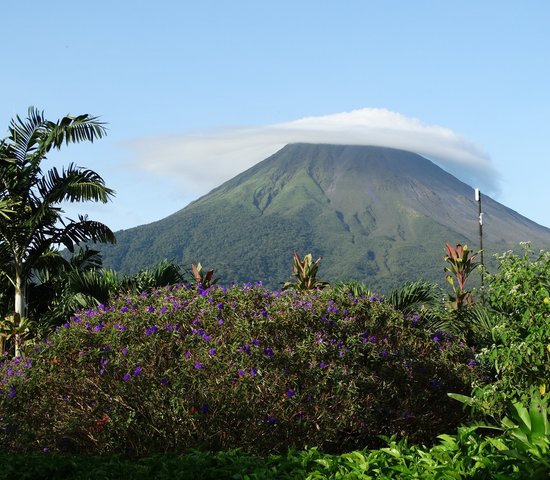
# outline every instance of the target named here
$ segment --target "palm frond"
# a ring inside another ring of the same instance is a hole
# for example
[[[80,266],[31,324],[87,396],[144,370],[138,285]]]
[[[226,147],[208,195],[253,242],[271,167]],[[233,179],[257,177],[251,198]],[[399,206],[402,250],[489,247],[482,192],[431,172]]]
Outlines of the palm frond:
[[[78,251],[74,253],[74,254],[69,261],[71,268],[82,270],[91,270],[100,269],[102,266],[102,259],[100,251],[90,248],[86,244],[83,249],[81,246]]]
[[[57,122],[47,121],[46,124],[47,133],[40,145],[40,152],[43,156],[52,148],[60,149],[64,144],[75,143],[86,141],[92,142],[105,136],[107,131],[104,123],[98,121],[98,117],[83,114],[76,117],[66,116]]]
[[[78,244],[84,243],[89,241],[101,243],[116,243],[116,238],[111,229],[101,222],[90,220],[84,215],[79,215],[79,221],[69,220],[69,223],[64,224],[64,228],[60,229],[52,238],[52,244],[63,244],[70,252],[74,252],[74,246]]]
[[[69,268],[69,263],[60,253],[60,252],[49,247],[38,259],[33,265],[33,274],[40,283],[45,283],[60,273],[60,272]]]
[[[370,297],[375,295],[365,284],[356,280],[350,280],[346,281],[342,281],[336,282],[333,288],[338,292],[350,294],[357,298],[360,297]]]
[[[56,204],[65,201],[73,202],[88,201],[97,201],[105,203],[113,196],[115,192],[106,186],[102,177],[94,171],[78,167],[71,163],[68,167],[63,169],[61,173],[54,167],[47,172],[37,183],[37,188],[43,200],[42,204]]]
[[[478,303],[467,307],[462,314],[462,318],[464,325],[473,341],[478,345],[486,345],[492,343],[492,337],[493,329],[501,323],[506,321],[506,317],[501,313],[494,310],[482,304]]]
[[[74,269],[70,273],[68,279],[69,291],[76,295],[80,295],[84,298],[90,299],[93,298],[97,304],[102,303],[107,303],[110,298],[121,290],[122,280],[117,273],[111,270],[89,270],[83,271]],[[80,305],[81,308],[86,305]]]
[[[184,281],[184,277],[179,266],[171,261],[165,260],[152,269],[141,270],[139,273],[128,279],[128,288],[137,292],[146,291],[155,288],[178,284],[179,283]]]
[[[399,288],[392,291],[386,299],[394,308],[407,314],[423,305],[435,306],[441,303],[441,296],[439,291],[439,287],[435,284],[419,281],[415,282],[410,282],[405,284]]]
[[[28,156],[36,151],[39,146],[41,138],[43,134],[45,121],[43,114],[33,107],[29,107],[27,117],[24,121],[18,115],[10,121],[9,132],[10,134],[8,138],[11,142],[15,156],[20,163],[24,163],[28,160]]]
[[[1,200],[0,201],[0,217],[3,217],[4,220],[8,220],[8,222],[11,218],[11,215],[15,213],[15,210],[12,208],[18,204],[17,202],[12,201],[9,199],[5,200],[3,199]]]

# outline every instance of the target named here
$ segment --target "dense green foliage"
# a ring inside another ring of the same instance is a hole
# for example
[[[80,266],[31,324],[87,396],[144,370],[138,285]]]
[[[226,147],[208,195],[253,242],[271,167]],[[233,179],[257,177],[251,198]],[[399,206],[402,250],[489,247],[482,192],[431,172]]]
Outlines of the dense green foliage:
[[[464,427],[459,429],[456,435],[442,435],[431,449],[420,445],[411,445],[405,440],[387,439],[383,448],[371,450],[358,450],[338,455],[323,453],[316,448],[258,457],[237,451],[215,452],[192,451],[184,455],[154,455],[135,460],[120,456],[95,457],[79,455],[61,455],[48,452],[29,454],[0,454],[0,479],[30,479],[35,480],[55,478],[80,479],[133,479],[227,479],[272,480],[291,479],[317,480],[332,479],[365,480],[402,479],[500,479],[505,480],[546,479],[550,470],[550,463],[547,456],[550,444],[548,439],[537,446],[531,445],[506,432],[498,436],[482,436],[476,427]]]
[[[2,367],[4,382],[0,399],[2,446],[12,451],[58,450],[97,453],[117,452],[138,455],[162,451],[181,452],[192,447],[216,450],[239,448],[258,453],[282,452],[291,447],[316,446],[325,451],[340,452],[379,444],[379,435],[399,434],[413,441],[431,442],[442,432],[449,432],[465,419],[461,404],[447,397],[447,391],[467,394],[478,370],[472,366],[472,351],[443,332],[426,332],[413,317],[406,317],[375,297],[355,297],[329,289],[302,293],[294,291],[272,292],[261,286],[202,289],[180,287],[120,298],[109,307],[85,311],[67,323],[25,359],[6,360]]]
[[[497,257],[500,265],[498,273],[487,276],[487,284],[480,294],[491,317],[490,330],[490,337],[477,356],[478,362],[490,371],[492,376],[490,384],[477,385],[474,398],[476,408],[486,413],[499,416],[507,402],[514,400],[526,401],[534,394],[545,394],[550,388],[550,252],[544,251],[535,254],[529,245],[525,245],[523,254],[508,252]]]

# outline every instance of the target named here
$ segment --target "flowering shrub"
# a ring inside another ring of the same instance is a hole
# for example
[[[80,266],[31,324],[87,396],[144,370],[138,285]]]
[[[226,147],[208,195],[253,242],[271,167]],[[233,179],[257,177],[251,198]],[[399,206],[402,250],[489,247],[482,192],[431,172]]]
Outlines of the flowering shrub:
[[[453,428],[463,419],[462,405],[448,398],[446,392],[468,393],[477,370],[469,348],[440,331],[428,333],[375,297],[356,297],[332,290],[271,292],[257,284],[243,287],[196,289],[181,286],[117,299],[111,307],[81,312],[35,349],[27,359],[4,360],[0,368],[0,444],[9,451],[52,450],[141,455],[161,451],[181,452],[189,448],[220,450],[239,448],[255,453],[279,452],[314,445],[325,451],[336,452],[379,445],[379,435],[396,435],[424,443]]]
[[[527,402],[533,394],[547,396],[550,386],[550,252],[542,250],[535,254],[528,244],[524,244],[523,254],[508,252],[498,256],[499,271],[492,275],[487,275],[487,284],[484,288],[485,303],[499,320],[491,330],[491,343],[480,351],[477,360],[483,366],[490,369],[493,376],[490,382],[478,385],[474,392],[475,407],[481,411],[498,417],[508,403],[515,401]]]

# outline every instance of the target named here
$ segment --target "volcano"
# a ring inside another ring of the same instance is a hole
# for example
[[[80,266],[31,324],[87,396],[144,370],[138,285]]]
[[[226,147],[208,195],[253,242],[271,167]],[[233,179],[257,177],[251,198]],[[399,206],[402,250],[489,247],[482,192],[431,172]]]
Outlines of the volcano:
[[[117,232],[118,244],[102,246],[104,265],[124,273],[134,273],[140,269],[152,266],[164,259],[172,260],[189,268],[192,262],[214,269],[223,283],[261,281],[268,286],[277,287],[291,276],[293,252],[323,257],[318,278],[332,282],[352,279],[364,282],[371,290],[382,293],[407,281],[422,280],[443,283],[444,242],[468,244],[473,251],[479,249],[478,205],[474,197],[474,189],[423,157],[412,152],[382,147],[315,144],[290,144],[177,212],[157,222]],[[519,242],[529,241],[535,246],[547,249],[550,245],[550,230],[524,217],[487,196],[483,196],[483,237],[484,257],[490,266],[493,254],[519,248]]]

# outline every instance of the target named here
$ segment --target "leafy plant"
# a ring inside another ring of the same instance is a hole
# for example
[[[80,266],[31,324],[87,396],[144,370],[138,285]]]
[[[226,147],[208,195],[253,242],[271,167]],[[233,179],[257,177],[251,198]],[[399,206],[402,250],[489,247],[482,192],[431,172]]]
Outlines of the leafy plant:
[[[299,291],[322,289],[328,286],[328,282],[319,281],[317,278],[318,269],[322,258],[313,261],[312,254],[306,254],[302,260],[298,253],[294,253],[293,262],[293,275],[296,279],[295,282],[285,282],[282,289],[295,289]]]
[[[450,430],[466,417],[460,406],[446,397],[446,390],[467,394],[478,371],[470,366],[471,350],[448,336],[431,334],[415,327],[389,305],[377,298],[355,297],[330,290],[272,292],[258,286],[197,289],[181,286],[119,297],[110,304],[82,312],[60,328],[30,355],[27,363],[14,359],[0,364],[0,379],[6,378],[0,396],[0,444],[11,451],[48,449],[68,452],[144,454],[198,448],[217,451],[232,448],[263,454],[314,444],[326,451],[339,452],[382,444],[378,436],[396,433],[413,441],[433,442],[437,435]]]
[[[514,448],[512,452],[514,456],[520,457],[525,454],[536,457],[545,463],[546,467],[550,470],[550,462],[547,458],[550,448],[550,424],[548,420],[548,406],[546,401],[544,401],[539,397],[533,396],[530,404],[527,408],[520,402],[514,402],[512,414],[505,417],[502,421],[502,425],[507,433],[514,441]]]
[[[469,276],[475,268],[477,268],[480,264],[474,261],[477,255],[470,255],[470,251],[467,245],[458,244],[453,248],[449,243],[445,243],[447,254],[444,259],[449,265],[443,269],[447,273],[446,278],[447,282],[451,285],[454,295],[449,295],[449,302],[452,308],[457,311],[461,311],[465,305],[471,304],[473,301],[472,291],[466,290],[466,283]]]
[[[510,252],[498,256],[499,267],[497,272],[486,276],[486,283],[483,289],[484,306],[489,312],[490,336],[484,347],[480,349],[477,358],[478,363],[488,371],[488,381],[474,385],[476,408],[483,412],[503,415],[503,406],[512,401],[528,402],[533,394],[546,394],[550,385],[550,307],[549,290],[550,268],[550,253],[542,251],[535,255],[528,245],[524,245],[523,255]]]
[[[22,352],[24,351],[23,347],[28,339],[28,336],[30,332],[30,321],[24,317],[23,318],[17,313],[12,313],[4,318],[0,323],[0,355],[2,355],[6,352],[5,347],[7,342],[11,341],[13,351],[11,352],[14,356],[16,352]]]
[[[196,265],[192,263],[192,273],[195,280],[195,284],[197,288],[207,289],[216,284],[220,279],[213,277],[214,273],[213,269],[204,272],[200,262]]]

